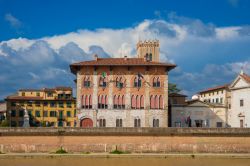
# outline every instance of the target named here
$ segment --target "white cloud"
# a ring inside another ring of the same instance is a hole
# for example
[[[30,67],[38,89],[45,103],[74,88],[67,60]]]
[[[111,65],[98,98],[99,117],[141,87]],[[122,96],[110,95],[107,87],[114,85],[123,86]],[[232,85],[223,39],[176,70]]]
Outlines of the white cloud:
[[[8,14],[5,14],[5,19],[8,23],[9,22],[10,25],[14,28],[20,28],[22,24],[20,20],[19,20],[10,13],[6,13]]]
[[[69,64],[78,61],[91,59],[93,54],[97,54],[102,57],[120,57],[125,55],[136,56],[136,44],[139,39],[160,39],[160,44],[161,60],[177,63],[179,67],[171,72],[170,81],[177,83],[187,93],[191,94],[205,87],[227,82],[234,77],[235,73],[239,72],[239,64],[244,64],[249,65],[250,40],[249,35],[249,26],[218,27],[210,23],[206,24],[200,20],[177,16],[176,14],[172,14],[170,20],[145,20],[135,26],[121,29],[104,29],[91,30],[83,29],[62,35],[43,37],[39,39],[31,39],[19,38],[0,42],[0,56],[0,60],[1,66],[0,75],[7,80],[4,82],[0,82],[0,87],[4,95],[8,94],[12,90],[4,91],[6,87],[10,87],[7,85],[12,85],[13,91],[19,88],[30,87],[52,86],[61,84],[73,86],[73,81],[74,77],[69,70]],[[26,82],[31,78],[33,82]],[[18,82],[22,83],[16,84]]]

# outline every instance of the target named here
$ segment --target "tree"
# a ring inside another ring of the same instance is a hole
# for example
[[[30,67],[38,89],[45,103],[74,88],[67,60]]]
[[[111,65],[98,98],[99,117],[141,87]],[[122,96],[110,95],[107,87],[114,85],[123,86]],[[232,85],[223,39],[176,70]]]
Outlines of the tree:
[[[182,90],[178,88],[176,84],[170,83],[168,85],[168,91],[169,95],[171,93],[178,93]]]

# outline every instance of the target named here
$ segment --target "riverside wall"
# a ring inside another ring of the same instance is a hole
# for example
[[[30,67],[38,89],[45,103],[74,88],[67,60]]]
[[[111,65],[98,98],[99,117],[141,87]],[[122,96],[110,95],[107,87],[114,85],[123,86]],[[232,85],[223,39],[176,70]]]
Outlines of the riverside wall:
[[[116,149],[133,153],[250,153],[250,128],[0,128],[0,151],[4,153],[49,153],[57,151],[62,146],[67,152],[78,153],[94,152],[96,153],[109,152]]]

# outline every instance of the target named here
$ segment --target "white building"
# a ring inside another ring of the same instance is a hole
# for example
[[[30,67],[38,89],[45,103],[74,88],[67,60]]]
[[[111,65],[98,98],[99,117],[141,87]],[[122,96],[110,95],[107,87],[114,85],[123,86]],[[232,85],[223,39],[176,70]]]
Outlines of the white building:
[[[229,106],[229,123],[231,127],[250,127],[250,76],[249,76],[241,71],[241,72],[231,84],[229,87],[231,92],[231,109]]]

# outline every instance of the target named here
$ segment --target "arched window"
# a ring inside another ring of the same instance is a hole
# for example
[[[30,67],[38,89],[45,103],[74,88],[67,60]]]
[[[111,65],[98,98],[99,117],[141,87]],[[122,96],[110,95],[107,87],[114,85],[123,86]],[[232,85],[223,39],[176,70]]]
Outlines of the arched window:
[[[85,108],[88,109],[89,107],[88,108],[89,104],[89,99],[87,95],[85,97]]]
[[[156,78],[155,76],[153,79],[153,87],[160,87],[160,78],[158,77]]]
[[[105,99],[105,109],[109,108],[108,107],[108,96],[106,94]]]
[[[101,95],[99,95],[98,98],[98,107],[100,110],[101,106]]]
[[[125,109],[125,96],[123,94],[122,99],[122,108]]]
[[[89,95],[89,109],[92,109],[92,97],[93,96]]]
[[[136,99],[136,109],[140,109],[140,98],[137,94]]]
[[[134,121],[134,127],[141,127],[141,120],[139,118],[135,118]]]
[[[99,80],[99,86],[105,88],[107,85],[107,78],[105,76],[103,79],[102,75]]]
[[[157,80],[154,76],[153,81],[153,87],[156,87],[157,83]]]
[[[118,108],[121,109],[122,107],[122,96],[119,95],[118,98]]]
[[[150,107],[151,109],[155,109],[155,99],[153,95],[151,95],[150,100]]]
[[[142,86],[142,80],[143,76],[139,73],[138,74],[135,78],[134,81],[134,87],[137,87],[138,88]]]
[[[123,78],[121,77],[117,77],[116,80],[116,87],[120,89],[124,87],[125,82]]]
[[[163,104],[163,98],[161,94],[159,97],[159,109],[164,109]]]
[[[90,78],[86,76],[85,78],[84,76],[84,79],[83,86],[87,88],[90,87]]]
[[[118,107],[118,97],[115,95],[113,100],[114,104],[114,109],[117,109]]]
[[[86,96],[82,95],[82,108],[85,108],[85,97]]]
[[[156,95],[155,98],[155,109],[159,109],[159,96]]]
[[[144,97],[143,94],[140,98],[140,109],[144,109]]]
[[[158,76],[156,83],[156,87],[160,87],[160,78]]]
[[[149,56],[149,60],[152,61],[152,53],[150,53]]]
[[[131,107],[132,109],[136,109],[136,99],[135,95],[132,95],[131,100]]]
[[[101,107],[103,110],[105,107],[105,96],[102,95],[101,104],[102,102]]]

